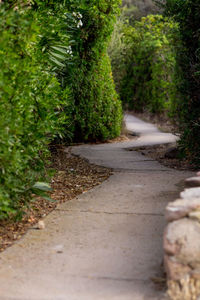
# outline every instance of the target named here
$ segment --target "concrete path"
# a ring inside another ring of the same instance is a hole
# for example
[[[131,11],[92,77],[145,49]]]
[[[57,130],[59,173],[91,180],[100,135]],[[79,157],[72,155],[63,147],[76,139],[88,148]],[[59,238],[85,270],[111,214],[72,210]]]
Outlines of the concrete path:
[[[164,224],[163,212],[167,202],[176,198],[181,187],[181,183],[184,178],[189,177],[192,173],[173,170],[162,166],[157,162],[128,149],[136,146],[173,142],[176,138],[170,134],[161,133],[153,126],[131,116],[125,116],[128,129],[140,133],[141,137],[130,142],[110,144],[92,145],[85,145],[72,148],[75,154],[87,158],[90,162],[114,168],[113,175],[101,185],[78,197],[60,206],[45,219],[46,229],[39,231],[31,229],[20,241],[0,255],[0,300],[157,300],[163,299],[163,294],[152,281],[152,277],[159,277],[162,272],[162,235]]]

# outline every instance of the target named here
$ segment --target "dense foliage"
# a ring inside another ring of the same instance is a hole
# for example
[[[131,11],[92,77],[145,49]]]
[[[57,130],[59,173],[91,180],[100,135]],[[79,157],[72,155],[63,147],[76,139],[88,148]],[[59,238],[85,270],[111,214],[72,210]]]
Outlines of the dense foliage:
[[[75,111],[74,110],[75,130],[75,140],[95,140],[99,139],[103,140],[118,136],[120,131],[122,116],[120,102],[114,88],[110,63],[106,53],[109,39],[112,32],[116,13],[118,12],[119,0],[104,1],[100,0],[90,1],[84,1],[79,1],[78,6],[76,1],[71,1],[68,7],[69,11],[68,15],[69,25],[68,31],[70,38],[76,42],[72,48],[75,58],[73,68],[66,70],[65,76],[68,78],[67,83],[71,88],[73,96]],[[72,30],[75,26],[77,30]]]
[[[175,52],[174,45],[177,44],[177,27],[175,23],[159,15],[150,15],[147,17],[143,17],[140,22],[135,22],[133,27],[127,24],[123,24],[123,20],[118,22],[113,37],[109,52],[111,57],[114,76],[121,98],[124,103],[128,103],[129,108],[139,111],[148,110],[155,113],[169,112],[176,98],[175,62]]]
[[[48,157],[48,146],[51,141],[58,137],[70,140],[74,137],[86,140],[91,139],[104,139],[115,136],[120,133],[121,117],[121,109],[119,100],[114,89],[109,59],[105,54],[109,35],[111,34],[118,1],[97,1],[91,6],[86,0],[80,1],[31,1],[19,1],[1,1],[0,6],[0,91],[1,98],[0,109],[0,187],[0,219],[19,211],[22,206],[29,203],[33,193],[43,194],[43,190],[48,190],[47,186],[36,183],[43,181],[47,175],[45,167]]]
[[[200,92],[200,39],[199,35],[200,23],[199,13],[200,9],[200,2],[197,0],[168,0],[164,1],[156,1],[164,5],[165,10],[165,14],[169,16],[173,16],[175,20],[179,23],[179,27],[182,44],[182,50],[177,52],[177,61],[182,71],[182,80],[179,86],[179,89],[182,95],[182,98],[178,105],[180,129],[182,134],[181,139],[181,146],[187,156],[198,165],[200,165]]]
[[[30,11],[25,12],[11,9],[7,10],[6,7],[1,7],[0,14],[0,90],[1,100],[0,107],[1,121],[0,132],[0,204],[0,217],[9,212],[14,212],[22,202],[28,198],[33,191],[32,187],[44,174],[44,159],[47,154],[46,150],[49,142],[56,134],[61,133],[62,124],[65,122],[65,117],[61,112],[61,107],[66,96],[61,90],[57,81],[46,68],[42,53],[34,50],[38,29],[36,24]]]

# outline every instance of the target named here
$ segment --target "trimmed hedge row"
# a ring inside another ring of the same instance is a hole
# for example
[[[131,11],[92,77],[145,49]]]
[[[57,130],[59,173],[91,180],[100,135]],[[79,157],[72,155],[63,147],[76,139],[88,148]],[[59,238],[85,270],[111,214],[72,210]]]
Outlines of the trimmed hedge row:
[[[113,30],[113,26],[115,21],[115,17],[119,10],[119,0],[98,0],[86,1],[79,1],[78,6],[76,1],[71,1],[68,6],[69,14],[68,13],[69,27],[68,31],[71,40],[76,42],[72,45],[72,49],[75,56],[74,64],[71,69],[66,70],[65,76],[68,78],[67,83],[71,88],[75,106],[74,116],[75,124],[75,140],[104,140],[115,137],[120,134],[122,118],[121,104],[115,91],[109,58],[107,56],[107,50],[109,39]],[[80,25],[75,30],[74,25]]]
[[[58,137],[68,141],[74,138],[84,140],[106,139],[118,135],[120,131],[121,119],[121,106],[115,91],[111,74],[109,61],[105,53],[108,37],[112,30],[112,25],[107,32],[108,25],[113,23],[118,1],[113,1],[115,8],[112,12],[112,18],[108,12],[111,6],[111,1],[97,2],[95,6],[88,4],[88,1],[62,1],[35,1],[12,1],[0,2],[0,94],[1,98],[0,111],[0,219],[13,214],[19,216],[24,205],[30,202],[32,194],[37,192],[44,195],[41,186],[34,183],[46,180],[48,176],[45,166],[49,158],[48,146],[51,141]],[[91,23],[99,27],[98,38],[92,40]],[[77,19],[77,15],[81,10],[84,16],[90,15],[90,25],[84,25],[84,17]],[[74,26],[70,26],[69,15],[74,23]],[[99,16],[98,21],[95,16]]]

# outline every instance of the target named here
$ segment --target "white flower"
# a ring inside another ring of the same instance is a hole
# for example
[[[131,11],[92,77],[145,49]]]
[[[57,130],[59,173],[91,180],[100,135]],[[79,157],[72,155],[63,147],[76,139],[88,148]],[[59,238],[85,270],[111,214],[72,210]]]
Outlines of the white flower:
[[[73,53],[72,48],[73,47],[69,46],[68,45],[66,53],[70,55],[72,57],[73,57]]]
[[[79,20],[77,24],[77,28],[79,28],[83,26],[83,24],[81,20]]]
[[[73,12],[72,15],[77,18],[80,19],[82,19],[82,14],[78,12],[79,13]]]

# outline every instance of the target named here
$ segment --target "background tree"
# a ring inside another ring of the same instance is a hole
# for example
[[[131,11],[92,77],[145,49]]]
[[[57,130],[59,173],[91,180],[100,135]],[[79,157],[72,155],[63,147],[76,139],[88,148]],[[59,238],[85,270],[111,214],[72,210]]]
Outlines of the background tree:
[[[135,21],[139,21],[142,17],[145,17],[150,14],[157,14],[160,10],[158,6],[151,0],[123,0],[122,3],[122,7],[124,8],[124,12],[125,16],[129,19],[129,23],[133,25]]]
[[[139,112],[147,111],[151,113],[170,115],[175,111],[174,106],[177,98],[176,77],[175,68],[176,70],[175,48],[180,46],[178,34],[177,24],[173,21],[160,15],[149,15],[146,17],[142,17],[140,21],[135,21],[131,26],[126,17],[122,14],[117,23],[113,34],[109,49],[109,54],[111,58],[113,73],[116,85],[124,106]]]
[[[199,32],[200,24],[199,12],[200,10],[200,2],[197,0],[168,0],[164,1],[156,1],[164,8],[165,15],[174,17],[174,19],[179,23],[180,36],[182,43],[182,50],[177,52],[177,62],[181,69],[182,80],[179,85],[179,89],[181,93],[182,97],[177,106],[181,135],[181,140],[180,144],[185,155],[199,166],[200,164],[200,30]]]

